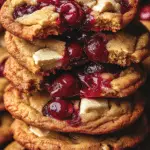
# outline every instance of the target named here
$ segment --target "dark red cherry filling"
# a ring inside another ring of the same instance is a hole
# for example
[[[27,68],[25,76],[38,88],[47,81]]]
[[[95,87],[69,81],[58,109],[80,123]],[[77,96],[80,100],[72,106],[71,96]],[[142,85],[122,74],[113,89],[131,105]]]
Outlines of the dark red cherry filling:
[[[58,22],[60,25],[60,23],[62,24],[62,28],[67,25],[72,26],[76,26],[76,25],[81,23],[84,17],[84,12],[81,7],[77,3],[70,0],[71,1],[66,1],[50,0],[38,0],[38,4],[36,5],[30,5],[24,4],[20,6],[17,6],[14,11],[13,14],[14,19],[21,17],[26,14],[30,14],[46,6],[50,5],[54,5],[56,8],[56,12],[59,12],[61,17],[60,18]]]
[[[76,3],[72,1],[68,2],[67,2],[61,5],[60,8],[60,13],[61,13],[63,17],[65,22],[66,22],[70,25],[75,25],[80,23],[80,20],[81,22],[84,16],[84,13],[80,6]]]
[[[121,13],[123,14],[127,12],[131,9],[131,5],[129,4],[129,0],[120,0],[121,8]]]
[[[60,99],[51,101],[48,103],[43,107],[43,115],[48,116],[50,116],[59,120],[65,120],[69,118],[71,118],[72,115],[74,110],[73,105],[72,103],[66,100],[58,100]]]
[[[150,4],[148,5],[146,5],[141,8],[140,13],[140,20],[150,20]]]
[[[123,69],[116,65],[98,64],[91,63],[90,65],[85,66],[83,71],[78,72],[78,76],[81,82],[82,86],[80,93],[81,97],[100,97],[102,93],[107,92],[111,87],[110,83],[114,78],[118,77],[120,72]]]
[[[57,99],[53,100],[49,102],[44,106],[42,111],[44,116],[50,117],[60,120],[65,120],[72,126],[78,126],[80,124],[81,120],[80,116],[79,115],[79,110],[75,109],[74,104],[69,101],[60,99]]]
[[[72,75],[68,73],[67,75],[67,73],[62,75],[61,75],[57,78],[55,79],[53,83],[47,86],[49,92],[51,97],[54,98],[58,97],[59,98],[63,98],[70,97],[74,96],[79,95],[80,89],[80,85],[79,80]]]
[[[7,59],[3,60],[0,64],[0,77],[3,77],[5,75],[3,74],[5,63]]]
[[[106,62],[108,58],[108,51],[106,49],[107,39],[106,41],[106,36],[102,34],[99,34],[92,36],[87,42],[85,45],[85,50],[84,48],[86,55],[87,55],[89,60],[96,62]]]
[[[6,0],[0,0],[0,9],[4,3]]]
[[[68,50],[69,57],[71,60],[71,61],[75,59],[76,60],[81,58],[82,57],[82,53],[83,51],[80,45],[80,44],[77,43],[77,42],[74,42],[70,43],[67,47],[67,52]]]
[[[113,79],[118,77],[123,69],[123,68],[120,67],[116,65],[100,64],[95,63],[91,63],[81,67],[82,66],[73,69],[73,70],[69,71],[72,73],[65,73],[65,71],[64,71],[59,74],[56,73],[55,77],[50,81],[51,80],[47,80],[46,84],[46,88],[50,94],[50,95],[52,98],[53,99],[57,98],[62,99],[66,98],[64,99],[72,98],[76,96],[87,97],[101,97],[104,92],[105,92],[112,88],[111,87],[110,83]]]
[[[13,16],[16,20],[16,18],[24,16],[26,14],[30,14],[39,9],[40,8],[40,4],[36,6],[29,5],[25,4],[24,4],[20,6],[18,6],[16,7],[13,13]]]
[[[89,61],[84,52],[83,51],[82,44],[80,44],[76,42],[71,42],[71,43],[67,45],[67,52],[66,57],[68,57],[69,63],[69,65],[74,66],[79,66],[83,65]]]
[[[91,13],[91,9],[86,6],[79,5],[79,4],[72,0],[38,0],[38,4],[37,5],[33,5],[23,4],[19,6],[15,7],[13,14],[14,19],[21,17],[26,14],[30,14],[38,10],[43,8],[43,7],[51,5],[55,6],[55,11],[59,13],[60,15],[60,16],[57,20],[57,22],[60,27],[60,32],[65,32],[66,30],[71,31],[72,31],[73,28],[80,29],[86,31],[91,29],[95,31],[99,31],[100,30],[99,26],[98,28],[94,27],[94,26],[96,22],[94,17]],[[128,0],[121,0],[120,5],[121,3],[121,13],[123,14],[128,11],[129,11],[131,7]]]
[[[111,82],[113,78],[112,77],[104,78],[103,77],[101,73],[93,73],[95,74],[83,75],[79,75],[79,77],[81,81],[83,86],[81,92],[80,90],[80,95],[83,97],[100,97],[102,92],[104,93],[104,91],[109,90],[107,89],[111,88],[110,82]]]

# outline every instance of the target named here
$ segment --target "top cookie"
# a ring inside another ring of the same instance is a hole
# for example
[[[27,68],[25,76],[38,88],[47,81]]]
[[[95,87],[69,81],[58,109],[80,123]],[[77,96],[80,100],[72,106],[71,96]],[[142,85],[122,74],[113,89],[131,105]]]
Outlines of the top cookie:
[[[3,5],[0,16],[2,24],[8,31],[18,36],[31,41],[36,38],[44,38],[50,35],[57,35],[69,30],[76,29],[84,30],[98,31],[105,30],[114,32],[122,28],[127,24],[134,18],[137,8],[138,4],[138,0],[117,0],[119,1],[111,0],[103,0],[99,1],[93,0],[77,0],[73,1],[69,0],[65,1],[59,1],[37,0],[33,1],[25,0],[7,0],[7,2]]]

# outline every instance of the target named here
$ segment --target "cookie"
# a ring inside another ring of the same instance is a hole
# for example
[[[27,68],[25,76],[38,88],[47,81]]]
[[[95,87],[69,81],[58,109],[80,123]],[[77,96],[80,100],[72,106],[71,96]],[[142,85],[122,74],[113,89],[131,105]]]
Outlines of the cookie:
[[[146,74],[143,69],[143,68],[137,65],[124,68],[114,65],[109,64],[93,63],[89,63],[81,67],[72,69],[69,71],[59,71],[54,74],[34,74],[29,71],[25,68],[18,64],[13,58],[9,58],[5,65],[4,72],[6,78],[16,87],[22,91],[28,92],[30,93],[34,91],[41,90],[49,91],[52,97],[62,97],[61,94],[65,93],[64,97],[69,97],[74,95],[84,97],[124,97],[130,95],[136,91],[144,82],[146,78]],[[61,87],[57,86],[57,83],[62,85]],[[54,90],[56,88],[58,92],[55,93]],[[62,80],[66,80],[67,81],[62,83]],[[70,80],[68,85],[67,80]],[[95,83],[95,78],[96,80],[97,83]]]
[[[28,124],[49,130],[64,132],[77,132],[91,134],[101,134],[113,132],[131,124],[137,120],[143,112],[144,108],[144,98],[139,95],[138,93],[130,97],[122,99],[91,99],[84,98],[80,99],[64,100],[59,99],[55,100],[50,100],[50,96],[46,93],[38,92],[31,95],[26,93],[21,92],[14,88],[13,86],[9,85],[4,95],[4,101],[6,109],[16,118],[20,119],[24,121]]]
[[[86,1],[82,0],[72,1],[68,0],[64,2],[63,0],[58,3],[45,1],[33,1],[23,0],[19,1],[13,0],[7,0],[3,6],[1,10],[0,19],[2,24],[5,29],[15,35],[25,39],[31,41],[36,38],[44,38],[50,35],[57,35],[69,30],[78,29],[87,31],[99,31],[104,30],[111,31],[115,32],[115,31],[119,30],[129,23],[134,17],[137,10],[139,0],[136,0],[123,1],[121,0],[117,1],[113,0],[111,1],[109,0],[105,1],[105,0],[98,2],[91,0]]]
[[[143,140],[147,132],[147,127],[146,122],[142,119],[134,125],[127,129],[123,130],[122,131],[111,135],[99,136],[94,136],[79,134],[72,134],[74,133],[65,134],[57,133],[49,131],[44,131],[40,129],[30,126],[21,121],[17,120],[12,124],[12,132],[13,130],[15,140],[22,144],[23,146],[32,150],[34,149],[45,150],[45,149],[50,150],[52,149],[59,150],[88,150],[92,149],[97,150],[101,149],[104,150],[122,150],[126,148],[129,148],[134,146]]]
[[[44,40],[34,40],[33,42],[29,42],[19,38],[7,32],[5,38],[7,48],[10,55],[17,59],[18,63],[19,63],[25,67],[30,71],[34,73],[44,72],[45,71],[59,69],[65,69],[76,66],[80,66],[90,61],[101,63],[108,63],[117,64],[121,66],[128,66],[134,63],[138,63],[150,55],[150,49],[148,46],[150,38],[149,37],[149,33],[143,33],[140,35],[136,36],[126,32],[120,32],[113,34],[107,34],[101,33],[90,35],[86,35],[85,39],[81,40],[82,35],[74,36],[76,35],[69,36],[69,42],[67,37],[61,41],[62,37],[48,38]]]
[[[0,145],[4,144],[6,142],[10,141],[12,138],[11,130],[10,129],[10,125],[11,125],[13,120],[11,116],[9,116],[11,115],[5,112],[0,112]]]
[[[28,150],[26,149],[17,142],[15,141],[12,142],[8,145],[7,146],[4,150]]]
[[[3,96],[4,92],[5,89],[8,84],[8,80],[4,78],[0,78],[0,111],[4,110],[5,108],[3,100]]]

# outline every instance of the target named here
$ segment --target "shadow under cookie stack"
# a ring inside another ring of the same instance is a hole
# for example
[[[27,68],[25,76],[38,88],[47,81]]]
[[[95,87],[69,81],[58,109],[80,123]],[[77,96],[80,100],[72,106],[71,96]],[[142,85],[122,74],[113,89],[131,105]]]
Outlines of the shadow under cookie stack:
[[[144,114],[144,110],[145,98],[139,88],[143,85],[146,79],[146,72],[141,64],[144,59],[149,56],[149,31],[135,18],[139,15],[137,9],[143,4],[137,0],[111,0],[87,1],[80,0],[76,1],[68,0],[39,0],[35,1],[23,0],[7,0],[2,7],[0,17],[1,23],[6,30],[5,41],[10,58],[5,62],[4,75],[11,83],[7,88],[4,95],[4,102],[6,108],[16,120],[12,124],[11,128],[16,142],[9,146],[7,150],[19,150],[23,149],[34,150],[119,150],[134,147],[140,143],[145,137],[148,131],[146,118]],[[144,23],[147,28],[148,26]]]

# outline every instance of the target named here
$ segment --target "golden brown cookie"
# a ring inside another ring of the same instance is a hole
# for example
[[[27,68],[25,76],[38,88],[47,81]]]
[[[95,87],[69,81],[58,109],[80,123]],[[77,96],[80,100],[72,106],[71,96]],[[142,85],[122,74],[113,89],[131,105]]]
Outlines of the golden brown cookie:
[[[119,99],[89,99],[85,98],[66,101],[64,100],[50,100],[50,97],[45,93],[40,92],[29,95],[19,91],[10,85],[9,85],[4,95],[4,100],[6,108],[14,117],[20,119],[24,121],[28,124],[49,130],[64,132],[76,132],[92,134],[100,134],[109,133],[120,129],[131,124],[137,120],[143,112],[144,106],[144,99],[138,93],[134,95],[129,98]]]
[[[12,142],[8,145],[7,146],[4,150],[28,150],[26,149],[17,142],[15,141]]]
[[[7,0],[4,4],[2,8],[0,17],[3,27],[8,31],[15,35],[25,39],[31,41],[36,38],[44,38],[50,35],[56,35],[60,34],[65,31],[71,31],[68,29],[72,29],[89,30],[98,31],[103,30],[116,31],[122,28],[130,22],[134,18],[138,5],[139,0],[132,0],[126,1],[118,0],[120,1],[110,0],[105,0],[97,2],[96,0],[92,0],[84,1],[86,0],[66,1],[60,1],[60,3],[49,3],[45,1],[39,1],[17,0],[19,1],[13,0]]]
[[[120,32],[113,34],[105,34],[99,33],[85,38],[89,38],[88,42],[83,42],[84,44],[80,43],[75,38],[71,43],[53,38],[49,38],[45,40],[35,40],[31,43],[12,35],[8,32],[6,32],[5,40],[8,51],[10,55],[17,59],[18,63],[19,63],[25,67],[30,71],[34,73],[61,68],[66,69],[75,65],[74,62],[79,64],[81,59],[82,61],[84,50],[88,59],[83,61],[85,61],[85,63],[89,60],[96,62],[107,63],[117,64],[123,66],[128,66],[134,63],[138,63],[150,55],[150,50],[148,46],[149,39],[149,33],[144,33],[140,35],[136,36],[125,32]],[[70,56],[71,55],[66,56],[66,53],[69,53],[70,49],[76,50],[76,47],[79,47],[79,53],[81,53],[79,58],[76,58],[76,55]],[[98,42],[101,44],[101,39],[105,40],[105,48],[98,49],[101,50],[100,57],[98,51],[96,51],[98,45],[94,46],[95,43]],[[99,56],[92,55],[89,51],[92,44],[93,48],[92,52]],[[69,58],[68,65],[65,63],[63,61]]]
[[[13,120],[11,116],[9,116],[11,115],[5,112],[0,112],[0,145],[4,144],[6,142],[10,141],[12,138],[11,130],[10,129],[10,125],[11,125]]]
[[[21,143],[23,146],[32,150],[36,149],[43,150],[49,150],[53,149],[58,150],[123,150],[123,149],[132,147],[136,145],[143,140],[147,132],[147,127],[146,123],[142,118],[139,122],[131,127],[114,134],[107,135],[101,136],[94,136],[79,134],[72,134],[74,133],[65,134],[57,133],[49,131],[44,131],[31,126],[26,125],[24,122],[17,120],[12,124],[12,132],[13,130],[15,140]]]
[[[4,91],[6,87],[8,84],[8,80],[4,78],[0,78],[0,111],[5,109],[4,102],[3,101],[3,97]]]
[[[79,87],[77,91],[80,91],[77,95],[80,93],[83,97],[91,97],[95,96],[95,94],[91,95],[87,95],[90,94],[87,90],[89,90],[94,93],[95,90],[98,91],[96,97],[124,97],[130,95],[136,91],[144,82],[146,78],[146,74],[143,69],[139,66],[132,66],[125,68],[121,68],[115,65],[105,64],[99,64],[91,63],[79,68],[81,69],[81,75],[75,69],[75,72],[71,74],[71,71],[69,74],[70,76],[75,75],[75,79],[80,82],[82,86],[86,83],[82,80],[82,72],[86,78],[86,74],[90,76],[92,81],[93,80],[95,79],[92,77],[98,78],[100,76],[102,80],[98,81],[96,85],[93,83],[88,83],[88,81],[87,80],[88,87],[85,85],[85,90],[83,87],[83,89]],[[49,85],[50,87],[53,83],[50,81],[52,78],[52,81],[56,80],[60,77],[64,76],[58,73],[57,74],[53,76],[51,73],[48,77],[50,80],[46,80],[48,78],[41,74],[36,75],[32,73],[25,68],[18,64],[15,59],[11,58],[10,57],[6,63],[4,70],[5,77],[17,88],[23,91],[29,92],[39,90],[44,90],[42,89],[49,91],[51,94],[51,90],[49,90]],[[109,84],[102,84],[102,87],[101,85],[102,81],[106,81]],[[70,84],[70,88],[74,88],[74,84]],[[66,74],[69,72],[65,72],[62,74]],[[98,77],[97,76],[97,69],[98,71]]]

